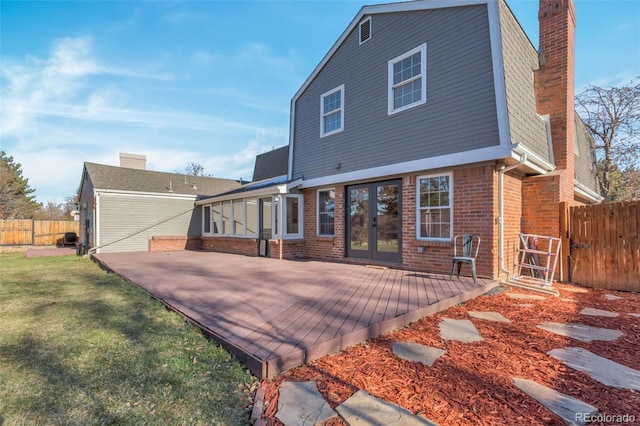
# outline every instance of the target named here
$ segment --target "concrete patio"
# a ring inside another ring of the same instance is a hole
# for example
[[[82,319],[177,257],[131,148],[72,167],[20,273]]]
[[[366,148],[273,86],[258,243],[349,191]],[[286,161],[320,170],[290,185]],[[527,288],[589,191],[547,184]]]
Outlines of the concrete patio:
[[[448,275],[317,261],[288,261],[200,251],[109,253],[93,256],[103,267],[140,286],[172,309],[182,314],[234,354],[258,377],[273,377],[290,368],[358,343],[475,297],[498,285],[498,281],[479,279],[475,285],[471,278],[461,276],[450,281]]]

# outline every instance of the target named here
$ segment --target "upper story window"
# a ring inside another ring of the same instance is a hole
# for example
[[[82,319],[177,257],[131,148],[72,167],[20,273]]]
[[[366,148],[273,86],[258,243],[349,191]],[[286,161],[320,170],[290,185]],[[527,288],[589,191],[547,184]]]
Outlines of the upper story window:
[[[323,137],[342,131],[344,127],[344,84],[338,87],[321,95],[321,123],[320,136]]]
[[[392,114],[422,104],[426,102],[426,44],[423,44],[404,54],[393,59],[388,62],[388,114]]]
[[[417,178],[417,219],[418,239],[427,240],[451,240],[452,236],[453,223],[452,204],[453,206],[452,174],[445,174],[443,175],[425,176]]]
[[[359,32],[360,36],[359,40],[359,44],[362,44],[367,41],[371,38],[371,17],[368,17],[361,22],[360,21],[359,28]]]

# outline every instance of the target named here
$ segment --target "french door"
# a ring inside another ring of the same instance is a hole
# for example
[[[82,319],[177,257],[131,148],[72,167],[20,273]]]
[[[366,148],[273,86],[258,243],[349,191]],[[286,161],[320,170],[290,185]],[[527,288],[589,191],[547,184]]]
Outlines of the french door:
[[[347,187],[347,249],[347,257],[350,257],[401,263],[401,180],[388,181],[355,185]]]

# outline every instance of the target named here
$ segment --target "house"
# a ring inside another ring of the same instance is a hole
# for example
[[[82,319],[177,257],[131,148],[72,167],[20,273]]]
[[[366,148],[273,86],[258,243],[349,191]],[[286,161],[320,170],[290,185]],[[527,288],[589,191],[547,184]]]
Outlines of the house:
[[[474,233],[483,238],[477,265],[479,275],[495,278],[506,277],[513,263],[513,248],[520,232],[559,236],[559,202],[573,205],[600,201],[596,181],[594,144],[574,110],[575,6],[573,0],[539,0],[540,50],[536,50],[504,0],[426,0],[363,7],[291,100],[290,138],[287,175],[197,202],[212,219],[203,229],[203,249],[285,258],[306,257],[389,265],[441,272],[450,271],[453,239],[456,234]]]
[[[80,239],[85,251],[90,250],[98,253],[161,250],[169,248],[200,247],[199,237],[203,228],[202,210],[194,208],[196,200],[240,187],[240,183],[234,180],[195,176],[146,170],[146,156],[141,155],[120,153],[120,167],[85,162],[79,192],[79,209],[81,220],[81,232]]]

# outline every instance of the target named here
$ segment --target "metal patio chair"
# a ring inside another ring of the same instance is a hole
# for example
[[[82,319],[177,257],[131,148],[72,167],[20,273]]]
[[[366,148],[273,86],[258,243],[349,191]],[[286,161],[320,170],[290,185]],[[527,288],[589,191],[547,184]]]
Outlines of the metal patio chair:
[[[465,234],[463,235],[456,235],[454,238],[454,255],[452,259],[452,265],[450,279],[452,279],[455,267],[457,264],[457,275],[459,277],[462,263],[468,263],[470,266],[475,285],[477,279],[476,270],[476,263],[475,261],[478,253],[481,240],[479,236],[471,234]],[[462,237],[462,255],[458,256],[457,252],[458,248],[457,239]]]

